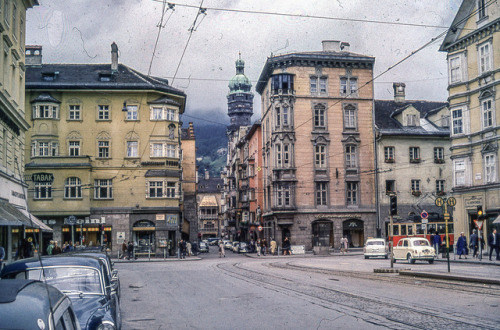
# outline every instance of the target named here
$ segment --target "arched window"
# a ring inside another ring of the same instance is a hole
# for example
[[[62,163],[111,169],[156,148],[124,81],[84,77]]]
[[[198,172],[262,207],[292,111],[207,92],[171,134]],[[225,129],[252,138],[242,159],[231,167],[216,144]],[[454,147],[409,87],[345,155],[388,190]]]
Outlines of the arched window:
[[[65,184],[65,193],[64,197],[70,199],[82,198],[81,184],[81,180],[77,177],[70,177],[66,179]]]

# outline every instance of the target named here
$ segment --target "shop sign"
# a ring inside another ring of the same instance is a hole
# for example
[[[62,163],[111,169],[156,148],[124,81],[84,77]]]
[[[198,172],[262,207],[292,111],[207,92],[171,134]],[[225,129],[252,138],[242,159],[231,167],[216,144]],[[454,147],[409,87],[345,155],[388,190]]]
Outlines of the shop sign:
[[[477,196],[471,196],[473,197],[467,198],[465,200],[465,208],[469,209],[471,208],[475,208],[478,206],[479,206],[483,205],[482,198],[481,198]]]
[[[165,214],[156,214],[156,221],[164,221],[165,219]]]
[[[166,224],[169,225],[177,225],[178,223],[178,215],[174,214],[176,215],[167,215],[167,220]]]
[[[54,180],[54,175],[51,173],[33,173],[32,176],[32,180],[33,182],[42,183],[52,183]]]

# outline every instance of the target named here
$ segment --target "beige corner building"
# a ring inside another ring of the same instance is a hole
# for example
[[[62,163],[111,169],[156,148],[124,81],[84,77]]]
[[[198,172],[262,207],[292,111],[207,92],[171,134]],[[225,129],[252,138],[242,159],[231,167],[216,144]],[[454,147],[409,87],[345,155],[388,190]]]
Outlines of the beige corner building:
[[[279,245],[288,236],[293,245],[303,245],[306,249],[325,253],[332,247],[338,248],[342,237],[347,236],[351,246],[363,246],[366,237],[376,235],[375,179],[373,113],[373,72],[375,58],[350,52],[348,43],[335,41],[323,41],[323,50],[292,53],[268,57],[255,89],[261,96],[262,109],[263,177],[263,201],[262,212],[264,227],[269,229],[267,235],[276,239]]]
[[[448,53],[450,119],[451,123],[451,153],[453,181],[453,196],[458,200],[453,212],[456,238],[463,230],[469,236],[475,227],[474,220],[477,220],[477,207],[482,206],[485,215],[484,236],[490,233],[494,225],[493,223],[500,213],[499,149],[500,133],[500,102],[498,101],[500,84],[500,3],[496,1],[463,1],[449,30],[441,46],[440,50]]]
[[[138,254],[174,254],[176,242],[188,228],[182,224],[182,172],[180,115],[184,112],[186,96],[183,92],[170,86],[167,80],[146,75],[118,62],[118,47],[114,42],[111,46],[111,64],[43,64],[41,46],[26,47],[26,79],[25,118],[31,128],[26,135],[26,177],[29,181],[28,200],[33,213],[54,229],[54,239],[61,243],[71,242],[88,246],[105,245],[116,253],[124,240],[134,241]]]
[[[15,0],[13,1],[0,1],[0,34],[2,39],[0,45],[1,52],[0,61],[0,195],[0,246],[4,248],[6,253],[6,260],[11,261],[18,248],[18,240],[25,238],[32,240],[34,245],[38,244],[41,233],[40,229],[51,229],[37,223],[32,222],[37,220],[29,216],[26,196],[28,187],[24,181],[24,160],[25,138],[29,125],[25,118],[25,110],[24,106],[26,69],[24,51],[25,47],[26,11],[34,6],[39,5],[37,0]]]

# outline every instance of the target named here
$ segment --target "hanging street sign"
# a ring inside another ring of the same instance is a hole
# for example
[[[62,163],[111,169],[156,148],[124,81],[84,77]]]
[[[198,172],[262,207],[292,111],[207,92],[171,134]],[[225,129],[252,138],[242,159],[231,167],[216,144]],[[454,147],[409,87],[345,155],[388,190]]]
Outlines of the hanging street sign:
[[[263,230],[263,227],[262,226],[258,226],[258,231],[262,232],[261,231]]]
[[[420,215],[421,215],[422,220],[423,219],[427,219],[428,217],[428,213],[424,210],[423,210]]]

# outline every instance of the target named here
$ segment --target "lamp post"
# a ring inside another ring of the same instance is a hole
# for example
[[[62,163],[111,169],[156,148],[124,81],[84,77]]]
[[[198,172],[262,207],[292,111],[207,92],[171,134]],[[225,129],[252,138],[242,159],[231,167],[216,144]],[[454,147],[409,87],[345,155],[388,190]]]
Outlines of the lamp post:
[[[449,241],[448,222],[450,219],[450,214],[448,213],[447,206],[455,207],[456,203],[456,199],[454,197],[444,198],[438,197],[435,201],[435,205],[443,208],[443,214],[445,222],[446,248],[446,252],[448,268],[448,272],[450,272],[449,246]]]

